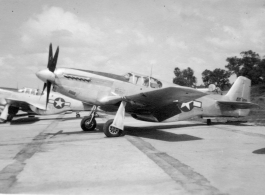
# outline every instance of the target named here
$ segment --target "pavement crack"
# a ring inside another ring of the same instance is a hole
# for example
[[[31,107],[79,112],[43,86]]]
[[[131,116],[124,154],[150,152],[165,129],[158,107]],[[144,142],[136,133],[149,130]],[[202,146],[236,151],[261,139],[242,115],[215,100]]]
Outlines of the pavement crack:
[[[21,173],[26,165],[25,161],[29,159],[36,153],[40,151],[41,146],[49,135],[44,133],[57,126],[60,120],[58,119],[62,119],[64,115],[62,114],[61,114],[44,129],[37,135],[33,138],[31,142],[27,144],[18,152],[14,158],[14,162],[8,165],[3,169],[0,172],[0,193],[7,193],[12,186],[17,180],[17,175]]]
[[[176,182],[182,186],[188,193],[192,194],[215,195],[225,195],[221,192],[216,187],[212,186],[210,182],[202,175],[194,171],[192,168],[176,159],[164,152],[159,151],[155,148],[149,143],[138,137],[130,136],[126,136],[126,139],[136,147],[154,162],[168,175]]]

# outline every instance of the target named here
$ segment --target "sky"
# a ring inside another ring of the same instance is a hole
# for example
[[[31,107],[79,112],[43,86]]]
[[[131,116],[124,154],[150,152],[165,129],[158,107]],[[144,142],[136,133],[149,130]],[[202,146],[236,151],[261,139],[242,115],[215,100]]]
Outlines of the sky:
[[[175,67],[182,69],[189,67],[193,69],[198,81],[198,85],[202,83],[201,74],[205,69],[212,70],[219,68],[225,69],[227,57],[240,56],[240,52],[251,50],[258,53],[262,58],[265,54],[265,0],[259,0],[120,0],[4,0],[0,0],[0,87],[23,87],[42,88],[43,83],[35,77],[36,72],[47,67],[49,43],[52,43],[54,52],[58,45],[60,50],[57,67],[70,67],[114,73],[122,75],[130,71],[149,75],[152,69],[152,76],[172,83],[174,76],[173,72]],[[232,76],[231,83],[236,78]]]

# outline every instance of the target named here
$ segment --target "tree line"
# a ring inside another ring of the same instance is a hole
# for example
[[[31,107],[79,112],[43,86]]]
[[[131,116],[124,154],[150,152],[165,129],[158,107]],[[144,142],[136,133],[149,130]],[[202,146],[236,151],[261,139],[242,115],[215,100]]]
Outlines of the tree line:
[[[222,90],[225,90],[230,88],[232,84],[229,81],[229,77],[234,74],[238,77],[243,76],[248,78],[252,81],[252,85],[265,84],[265,55],[262,59],[259,54],[250,50],[248,51],[244,51],[240,53],[241,57],[229,57],[226,59],[227,63],[225,66],[226,69],[217,68],[212,71],[207,69],[201,73],[204,86],[202,87],[207,87],[211,84],[214,84]],[[175,78],[173,79],[173,83],[183,86],[196,87],[197,79],[194,75],[194,71],[189,67],[185,69],[181,70],[180,68],[176,67],[174,70]]]

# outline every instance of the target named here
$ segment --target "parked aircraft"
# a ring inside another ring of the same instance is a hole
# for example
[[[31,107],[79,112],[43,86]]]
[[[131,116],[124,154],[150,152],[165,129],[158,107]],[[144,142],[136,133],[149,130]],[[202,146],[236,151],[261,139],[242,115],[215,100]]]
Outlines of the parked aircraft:
[[[83,103],[82,102],[68,97],[58,93],[52,92],[49,97],[47,107],[45,106],[46,102],[46,93],[40,94],[37,89],[26,88],[20,89],[5,88],[1,87],[0,90],[0,111],[1,113],[0,118],[4,121],[11,121],[16,114],[17,114],[19,110],[26,112],[32,115],[45,115],[56,114],[68,111],[75,111],[77,117],[80,117],[79,111],[91,110],[91,106]]]
[[[249,79],[242,77],[238,78],[226,96],[218,95],[208,95],[205,91],[203,92],[192,88],[180,86],[163,82],[153,77],[132,73],[128,73],[122,76],[108,73],[70,68],[56,68],[57,60],[59,52],[59,46],[53,57],[52,46],[50,44],[49,53],[48,69],[42,70],[36,73],[37,77],[45,82],[44,87],[50,90],[52,83],[56,91],[72,98],[77,99],[88,104],[93,105],[90,115],[83,118],[81,122],[81,128],[86,131],[95,129],[96,125],[95,114],[99,106],[101,110],[108,112],[116,112],[115,118],[107,121],[102,129],[107,137],[116,137],[121,136],[124,128],[124,120],[125,112],[131,114],[132,117],[139,120],[155,122],[169,122],[187,119],[196,116],[206,117],[209,125],[211,121],[210,118],[219,116],[236,117],[244,116],[249,113],[249,109],[258,106],[250,102],[250,87],[251,83]],[[49,97],[49,93],[47,93],[47,100]]]

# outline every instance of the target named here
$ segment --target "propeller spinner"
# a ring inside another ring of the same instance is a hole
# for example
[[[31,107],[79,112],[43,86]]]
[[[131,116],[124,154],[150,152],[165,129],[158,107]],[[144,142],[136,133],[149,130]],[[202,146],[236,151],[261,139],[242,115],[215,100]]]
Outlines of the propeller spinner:
[[[44,84],[42,92],[43,93],[47,86],[46,106],[46,110],[47,108],[47,106],[52,83],[53,82],[55,81],[55,76],[54,72],[56,68],[57,61],[59,52],[59,45],[57,48],[54,57],[53,55],[52,44],[50,44],[49,49],[48,63],[47,67],[48,69],[43,70],[36,73],[36,76],[44,82]]]

